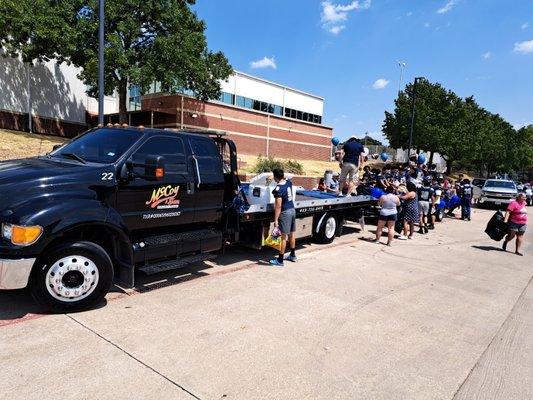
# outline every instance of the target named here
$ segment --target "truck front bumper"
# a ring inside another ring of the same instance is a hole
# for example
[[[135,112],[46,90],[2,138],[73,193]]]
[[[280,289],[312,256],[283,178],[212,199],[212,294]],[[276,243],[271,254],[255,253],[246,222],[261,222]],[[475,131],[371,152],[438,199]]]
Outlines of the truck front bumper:
[[[28,258],[26,259],[0,259],[0,290],[20,289],[26,287],[28,283],[31,271],[36,259],[34,258]]]

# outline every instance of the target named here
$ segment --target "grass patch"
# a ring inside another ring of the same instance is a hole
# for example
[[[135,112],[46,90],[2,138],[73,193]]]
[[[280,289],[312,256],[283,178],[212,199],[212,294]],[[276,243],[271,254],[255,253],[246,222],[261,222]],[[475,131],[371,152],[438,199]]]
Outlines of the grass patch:
[[[0,161],[31,157],[45,154],[51,151],[54,145],[65,143],[68,139],[58,137],[34,134],[23,132],[6,130],[0,129]]]

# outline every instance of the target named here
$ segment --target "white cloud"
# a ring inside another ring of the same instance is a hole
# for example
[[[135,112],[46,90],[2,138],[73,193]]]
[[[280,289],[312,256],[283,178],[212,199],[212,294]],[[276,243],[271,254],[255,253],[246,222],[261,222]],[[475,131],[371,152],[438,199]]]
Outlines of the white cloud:
[[[446,13],[452,10],[452,9],[458,2],[458,0],[449,0],[444,6],[437,10],[437,13],[442,14]]]
[[[346,28],[345,25],[338,25],[334,26],[330,27],[328,31],[334,35],[340,34],[339,33]]]
[[[424,25],[425,28],[428,28],[432,25],[428,22],[425,22]]]
[[[336,35],[346,28],[341,22],[347,21],[349,11],[367,9],[371,6],[371,0],[366,0],[364,1],[353,1],[346,5],[335,4],[330,1],[324,1],[321,3],[322,7],[321,20],[323,28],[333,34]]]
[[[524,30],[528,28],[529,26],[529,22],[526,22],[521,25],[521,29]]]
[[[407,12],[406,16],[409,17],[413,15],[413,12],[409,11],[411,12]]]
[[[487,59],[489,59],[491,56],[492,55],[490,51],[487,52],[483,54],[482,53],[482,58]]]
[[[515,53],[526,54],[533,53],[533,40],[529,40],[529,41],[518,42],[514,44],[514,51]]]
[[[378,90],[380,89],[384,89],[390,82],[390,81],[383,78],[380,78],[375,81],[372,86],[373,88]]]
[[[277,65],[274,57],[269,58],[265,56],[262,59],[250,62],[250,66],[252,69],[256,69],[269,68],[277,69]]]

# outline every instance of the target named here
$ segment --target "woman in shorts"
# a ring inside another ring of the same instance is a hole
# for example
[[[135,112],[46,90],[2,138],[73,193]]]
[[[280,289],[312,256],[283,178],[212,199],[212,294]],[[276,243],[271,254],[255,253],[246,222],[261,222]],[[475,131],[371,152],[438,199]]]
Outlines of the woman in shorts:
[[[505,215],[504,222],[508,223],[508,232],[501,248],[506,252],[507,244],[516,237],[516,241],[515,254],[522,256],[524,255],[519,251],[523,242],[524,233],[526,232],[527,222],[527,218],[526,197],[525,193],[519,193],[516,198],[509,204]]]
[[[383,229],[386,226],[388,230],[388,238],[387,245],[390,246],[394,236],[394,229],[397,218],[397,207],[400,203],[399,197],[394,194],[394,186],[389,186],[385,189],[385,193],[378,200],[380,206],[381,206],[376,233],[375,243],[379,243]]]

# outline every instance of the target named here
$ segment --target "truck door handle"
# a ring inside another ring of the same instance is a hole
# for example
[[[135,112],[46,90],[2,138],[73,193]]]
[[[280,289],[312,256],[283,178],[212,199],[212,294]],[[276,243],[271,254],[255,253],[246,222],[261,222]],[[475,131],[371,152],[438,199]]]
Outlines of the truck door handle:
[[[201,182],[201,178],[200,174],[198,161],[196,157],[194,156],[193,155],[194,165],[195,163],[195,168],[197,176],[197,188],[200,188]]]

